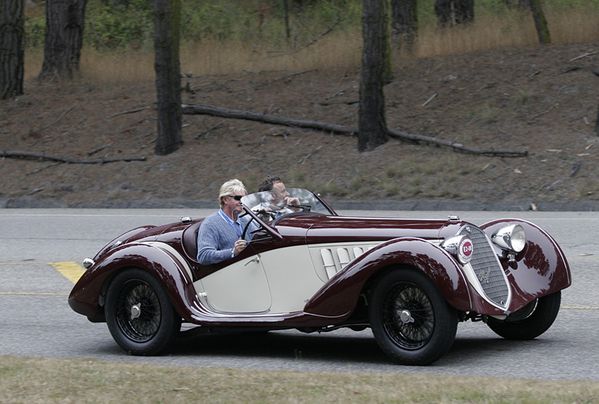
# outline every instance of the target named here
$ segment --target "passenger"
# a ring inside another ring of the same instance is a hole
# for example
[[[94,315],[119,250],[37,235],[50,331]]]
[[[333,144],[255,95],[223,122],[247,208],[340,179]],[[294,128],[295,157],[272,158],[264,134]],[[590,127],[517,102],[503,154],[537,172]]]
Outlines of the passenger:
[[[236,179],[231,179],[223,184],[220,189],[219,196],[220,210],[209,216],[203,221],[199,229],[197,242],[198,248],[197,261],[201,264],[215,264],[234,257],[246,248],[247,242],[251,236],[251,231],[256,227],[250,224],[251,228],[246,231],[245,239],[241,238],[244,229],[250,219],[249,215],[240,219],[239,215],[242,211],[241,198],[247,194],[246,188],[240,180]]]
[[[267,212],[274,212],[277,217],[284,214],[293,212],[296,210],[289,208],[295,206],[299,207],[300,205],[299,199],[295,197],[291,197],[280,177],[274,176],[268,176],[259,187],[258,191],[261,192],[270,191],[272,198],[270,201],[262,203],[253,209]]]

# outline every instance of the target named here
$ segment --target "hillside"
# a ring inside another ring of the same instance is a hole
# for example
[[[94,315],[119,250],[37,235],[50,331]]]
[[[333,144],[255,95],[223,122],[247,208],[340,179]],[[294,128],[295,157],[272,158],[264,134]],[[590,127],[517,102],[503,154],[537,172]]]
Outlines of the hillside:
[[[586,210],[599,208],[599,135],[594,131],[599,102],[599,77],[593,74],[599,67],[599,43],[536,48],[495,50],[463,55],[406,60],[396,67],[395,80],[385,88],[388,127],[454,140],[474,148],[528,150],[526,158],[503,158],[468,155],[429,146],[408,144],[393,140],[371,152],[358,154],[355,138],[250,122],[202,116],[184,116],[184,146],[175,153],[162,157],[152,154],[156,130],[153,81],[105,85],[81,79],[71,83],[42,84],[32,79],[26,83],[26,94],[14,100],[0,101],[0,150],[27,151],[73,159],[107,159],[144,156],[147,160],[84,165],[5,158],[0,163],[0,207],[147,207],[214,206],[218,188],[224,180],[235,177],[243,180],[251,191],[268,173],[283,176],[288,186],[305,186],[321,193],[336,206],[435,209],[573,209]],[[199,103],[357,127],[359,71],[298,71],[246,72],[236,75],[196,76],[184,78],[184,103]]]

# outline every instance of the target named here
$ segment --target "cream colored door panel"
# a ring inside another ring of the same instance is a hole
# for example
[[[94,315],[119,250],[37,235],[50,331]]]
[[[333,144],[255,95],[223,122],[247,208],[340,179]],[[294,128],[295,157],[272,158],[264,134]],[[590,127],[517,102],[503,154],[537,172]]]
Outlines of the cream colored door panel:
[[[267,312],[271,307],[271,296],[266,276],[258,255],[250,258],[237,262],[214,273],[194,283],[197,291],[202,301],[208,304],[211,309],[219,312],[232,313],[254,313]]]
[[[286,313],[298,311],[302,311],[306,303],[322,286],[324,282],[316,275],[307,245],[283,248],[271,251],[260,254],[261,258],[262,264],[266,272],[272,296],[272,302],[271,313]]]

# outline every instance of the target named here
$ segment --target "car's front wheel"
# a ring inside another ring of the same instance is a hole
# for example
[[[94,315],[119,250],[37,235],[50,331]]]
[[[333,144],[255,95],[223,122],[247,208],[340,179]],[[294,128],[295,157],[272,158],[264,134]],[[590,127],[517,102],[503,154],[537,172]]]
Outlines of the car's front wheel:
[[[500,320],[493,318],[487,318],[487,325],[497,334],[505,339],[518,340],[528,340],[533,339],[547,331],[553,323],[558,314],[561,302],[561,291],[537,299],[522,309],[513,313],[504,320]]]
[[[129,269],[117,275],[111,283],[107,291],[105,309],[107,325],[115,341],[127,352],[136,355],[155,355],[163,352],[174,339],[180,328],[180,318],[174,310],[167,295],[161,285],[150,273],[137,269]]]
[[[413,270],[395,270],[384,275],[375,285],[369,306],[369,317],[373,333],[378,344],[385,353],[398,363],[408,365],[426,365],[432,363],[448,351],[454,342],[457,329],[457,313],[449,307],[432,282],[423,273]]]

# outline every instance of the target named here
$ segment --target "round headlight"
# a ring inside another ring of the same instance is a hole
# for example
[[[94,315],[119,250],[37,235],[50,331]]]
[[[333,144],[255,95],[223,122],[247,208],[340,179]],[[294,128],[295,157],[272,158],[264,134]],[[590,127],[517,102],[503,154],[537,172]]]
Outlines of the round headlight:
[[[511,248],[516,252],[521,252],[524,248],[526,243],[526,239],[525,234],[523,227],[519,225],[515,225],[511,237]]]
[[[518,224],[514,224],[502,228],[493,235],[492,238],[493,242],[505,249],[509,249],[517,253],[521,252],[524,248],[526,244],[526,239],[524,230],[522,226]]]

